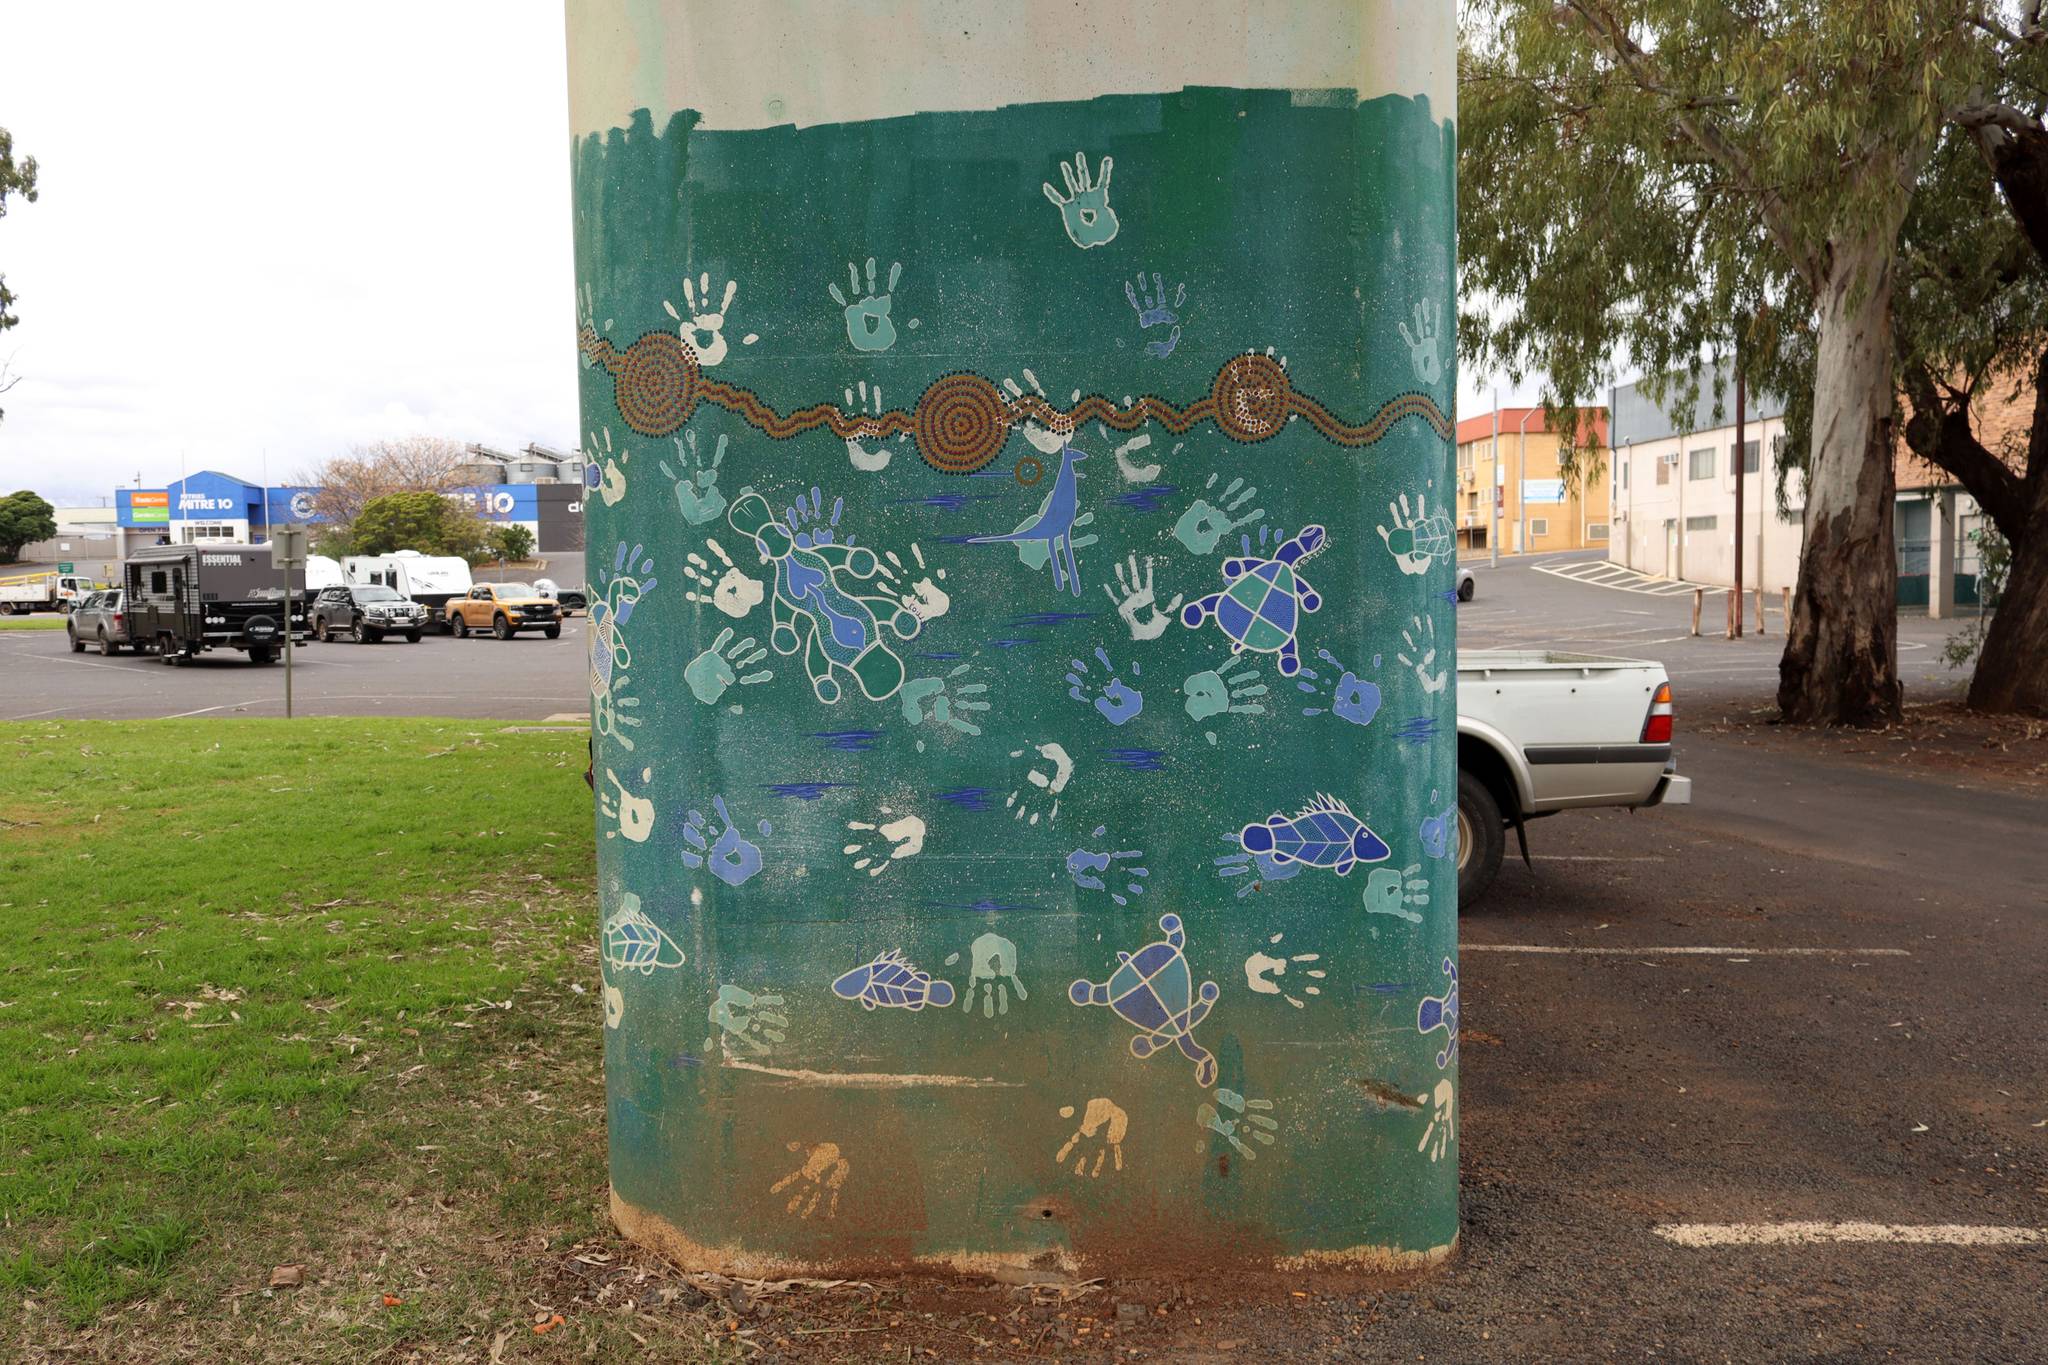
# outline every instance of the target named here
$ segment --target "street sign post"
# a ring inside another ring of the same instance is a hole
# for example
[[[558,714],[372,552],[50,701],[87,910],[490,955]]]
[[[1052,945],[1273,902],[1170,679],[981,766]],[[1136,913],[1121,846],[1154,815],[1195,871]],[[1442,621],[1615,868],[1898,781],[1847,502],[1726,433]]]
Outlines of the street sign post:
[[[302,526],[282,526],[273,529],[270,540],[272,566],[284,573],[284,606],[283,610],[285,681],[285,707],[288,720],[293,714],[293,691],[292,684],[294,604],[292,590],[292,568],[303,569],[306,562],[306,533]]]

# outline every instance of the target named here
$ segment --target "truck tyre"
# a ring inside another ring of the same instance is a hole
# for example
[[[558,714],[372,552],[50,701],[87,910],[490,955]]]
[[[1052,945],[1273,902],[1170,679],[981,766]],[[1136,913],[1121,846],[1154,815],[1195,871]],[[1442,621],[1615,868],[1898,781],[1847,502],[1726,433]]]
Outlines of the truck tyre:
[[[183,662],[181,650],[173,636],[167,633],[158,636],[158,651],[160,660],[167,666],[176,667]]]
[[[118,647],[113,644],[103,628],[98,633],[98,651],[102,657],[113,657],[118,651]]]
[[[77,653],[84,652],[85,646],[83,642],[78,639],[75,629],[68,629],[71,653]]]
[[[561,628],[559,624],[547,626],[543,628],[543,633],[546,638],[551,640],[560,638],[561,632]]]
[[[1459,602],[1472,602],[1476,589],[1476,581],[1468,580],[1460,583],[1456,595]]]
[[[1493,793],[1476,775],[1461,768],[1459,775],[1457,821],[1457,846],[1460,911],[1465,910],[1479,901],[1497,874],[1504,854],[1505,840],[1504,819]]]
[[[421,638],[421,631],[417,629],[405,631],[406,641],[410,644],[416,644],[420,642]]]
[[[494,617],[492,629],[495,638],[502,641],[512,639],[515,633],[506,616],[500,614]]]
[[[467,638],[469,632],[466,619],[458,612],[449,617],[449,629],[456,638]]]
[[[359,622],[355,628],[354,637],[357,644],[375,644],[381,640],[381,634],[366,625]]]
[[[316,616],[314,624],[313,635],[315,640],[321,643],[331,643],[331,635],[325,618]]]

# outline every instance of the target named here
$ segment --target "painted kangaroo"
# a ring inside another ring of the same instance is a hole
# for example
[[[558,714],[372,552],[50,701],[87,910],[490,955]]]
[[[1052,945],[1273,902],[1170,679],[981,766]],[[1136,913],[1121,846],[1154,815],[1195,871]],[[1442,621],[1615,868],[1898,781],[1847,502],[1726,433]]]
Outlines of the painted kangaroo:
[[[1063,445],[1061,452],[1061,465],[1052,488],[1036,515],[1010,533],[972,538],[968,543],[985,544],[1012,543],[1021,546],[1042,544],[1050,562],[1055,590],[1065,587],[1077,597],[1081,591],[1073,548],[1072,535],[1078,510],[1078,473],[1074,467],[1088,456],[1070,445]]]

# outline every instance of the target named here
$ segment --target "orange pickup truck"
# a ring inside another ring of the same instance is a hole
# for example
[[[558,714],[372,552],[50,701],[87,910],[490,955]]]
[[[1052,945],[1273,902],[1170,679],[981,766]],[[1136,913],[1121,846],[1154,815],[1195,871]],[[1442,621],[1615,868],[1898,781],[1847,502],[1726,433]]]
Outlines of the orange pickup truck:
[[[499,640],[508,640],[521,630],[537,630],[550,639],[559,638],[561,631],[559,610],[556,602],[540,596],[529,584],[514,582],[476,584],[465,596],[450,600],[447,605],[447,622],[453,634],[459,638],[488,629]]]

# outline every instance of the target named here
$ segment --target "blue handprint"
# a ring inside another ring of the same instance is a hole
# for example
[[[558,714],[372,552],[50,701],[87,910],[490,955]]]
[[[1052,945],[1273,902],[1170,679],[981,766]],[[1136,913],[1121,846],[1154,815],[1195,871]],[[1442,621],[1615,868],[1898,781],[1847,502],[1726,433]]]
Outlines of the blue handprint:
[[[1185,283],[1177,284],[1170,304],[1160,274],[1155,271],[1148,290],[1142,271],[1137,277],[1135,288],[1130,282],[1125,284],[1126,297],[1137,316],[1139,329],[1148,330],[1159,327],[1171,328],[1163,339],[1146,342],[1145,348],[1148,355],[1162,359],[1171,355],[1180,337],[1178,307],[1185,301]]]
[[[1431,858],[1442,858],[1449,855],[1451,838],[1455,828],[1456,810],[1455,805],[1433,815],[1424,816],[1417,831],[1425,855]],[[1437,792],[1433,790],[1431,794],[1432,805],[1437,799]]]
[[[1106,650],[1098,647],[1094,653],[1103,671],[1109,675],[1104,683],[1097,685],[1091,676],[1089,665],[1081,659],[1071,659],[1066,681],[1070,684],[1069,696],[1078,701],[1092,701],[1095,709],[1113,726],[1121,726],[1141,714],[1143,707],[1142,693],[1134,687],[1127,686],[1117,674]],[[1129,669],[1135,679],[1140,673],[1140,666],[1134,661]]]
[[[1108,891],[1112,900],[1119,906],[1128,905],[1128,896],[1143,894],[1144,884],[1140,879],[1126,882],[1123,893],[1108,887],[1101,874],[1109,872],[1119,863],[1142,857],[1142,850],[1123,850],[1098,853],[1084,848],[1075,850],[1068,855],[1066,865],[1071,878],[1077,886],[1087,890]],[[1139,879],[1149,876],[1149,869],[1140,865],[1132,865],[1117,871],[1114,875]],[[1106,826],[1098,826],[1093,833],[1097,839],[1106,835]]]
[[[1287,880],[1299,874],[1304,864],[1295,859],[1283,863],[1274,861],[1269,853],[1252,854],[1243,850],[1240,835],[1234,831],[1221,837],[1235,850],[1230,854],[1212,859],[1220,877],[1227,879],[1256,874],[1255,879],[1242,885],[1236,892],[1236,897],[1241,899],[1258,890],[1266,883]]]
[[[1305,706],[1301,714],[1310,717],[1331,713],[1353,725],[1367,725],[1376,715],[1381,703],[1381,693],[1376,684],[1359,678],[1326,649],[1318,649],[1318,657],[1342,674],[1334,682],[1312,669],[1303,667],[1297,681],[1298,689],[1324,705]]]
[[[734,887],[744,884],[763,868],[763,855],[759,847],[739,834],[722,795],[714,796],[713,805],[721,828],[712,836],[702,811],[688,810],[681,835],[689,846],[681,851],[680,859],[688,868],[706,867],[721,880]],[[771,823],[763,819],[757,827],[764,836],[773,832]]]

